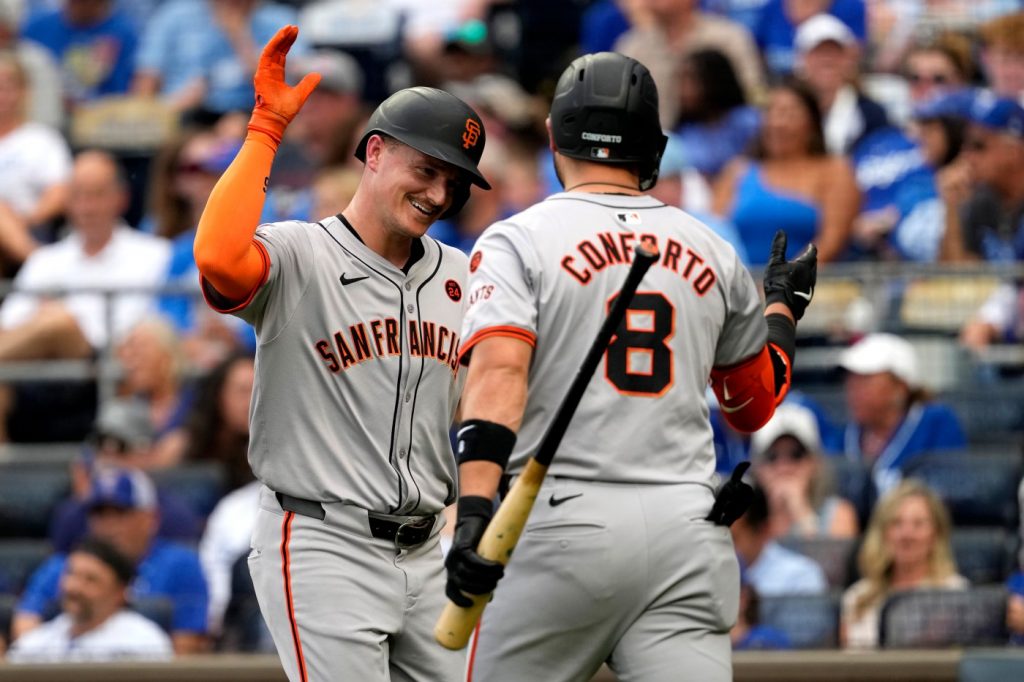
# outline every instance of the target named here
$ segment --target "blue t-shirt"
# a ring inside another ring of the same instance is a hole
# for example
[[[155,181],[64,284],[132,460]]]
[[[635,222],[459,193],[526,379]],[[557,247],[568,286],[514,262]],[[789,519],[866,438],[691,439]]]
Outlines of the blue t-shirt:
[[[716,176],[730,160],[747,152],[752,141],[759,130],[761,119],[760,111],[756,107],[742,106],[728,111],[720,120],[708,123],[685,123],[679,126],[676,131],[686,163],[705,175]]]
[[[966,447],[967,441],[958,417],[952,409],[939,403],[920,403],[912,406],[902,422],[872,466],[871,476],[880,497],[899,483],[904,469],[913,459],[923,454],[940,451],[961,449]],[[863,462],[864,456],[861,450],[862,428],[852,423],[846,426],[844,441],[844,452],[847,457]]]
[[[588,54],[612,50],[617,38],[629,29],[630,24],[616,2],[609,0],[600,0],[591,5],[583,14],[580,29],[580,54]]]
[[[771,0],[764,6],[753,34],[763,55],[769,71],[776,75],[788,75],[794,70],[796,55],[794,44],[796,28],[790,20],[785,10],[785,0]],[[867,36],[865,0],[834,0],[826,11],[846,24],[862,44]]]
[[[131,586],[131,593],[137,597],[156,596],[169,598],[174,604],[172,630],[205,633],[207,628],[208,590],[197,555],[193,549],[159,540],[154,541],[149,552],[137,568],[137,574]],[[41,615],[59,598],[59,583],[68,555],[61,553],[53,556],[37,569],[30,579],[18,606],[18,611]]]
[[[935,261],[944,226],[942,219],[926,223],[916,219],[904,222],[913,213],[937,197],[934,172],[926,163],[919,146],[898,128],[889,126],[868,135],[856,147],[851,155],[857,181],[863,197],[862,213],[892,209],[896,212],[897,225],[889,235],[889,243],[903,259],[917,261]],[[853,258],[861,254],[853,253]]]
[[[733,645],[733,650],[784,650],[793,649],[792,644],[784,632],[771,626],[758,624],[749,629],[744,637]]]
[[[769,0],[701,0],[700,7],[703,11],[723,16],[741,25],[753,35],[759,22],[762,13]]]
[[[61,9],[32,17],[23,28],[23,36],[46,46],[61,66],[64,94],[77,102],[103,95],[127,92],[132,79],[137,41],[136,29],[132,21],[119,11],[114,11],[106,18],[91,26],[74,26],[67,22]]]
[[[153,15],[140,41],[136,66],[141,71],[157,72],[161,77],[161,94],[174,94],[197,79],[205,80],[207,91],[203,106],[213,111],[250,110],[254,100],[252,73],[240,62],[227,38],[214,19],[207,0],[175,0],[165,4]],[[255,44],[262,47],[283,26],[297,23],[294,10],[286,6],[261,2],[250,16],[250,34]],[[301,34],[288,56],[301,55],[306,50]]]

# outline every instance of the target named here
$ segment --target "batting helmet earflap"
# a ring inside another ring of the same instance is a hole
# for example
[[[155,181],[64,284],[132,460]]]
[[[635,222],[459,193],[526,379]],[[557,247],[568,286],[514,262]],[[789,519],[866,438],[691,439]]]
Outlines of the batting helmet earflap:
[[[373,134],[383,133],[427,155],[455,166],[465,172],[466,180],[457,186],[451,207],[440,217],[445,218],[455,215],[469,199],[470,182],[488,191],[491,187],[478,168],[486,139],[483,123],[478,114],[466,103],[446,91],[422,86],[400,90],[381,103],[371,116],[364,133],[355,151],[355,157],[365,162],[367,141]]]
[[[648,190],[656,184],[661,159],[667,140],[661,129],[656,85],[647,68],[638,61],[618,53],[600,52],[579,57],[568,66],[557,83],[550,113],[552,133],[557,152],[572,158],[601,163],[637,165],[641,190]]]

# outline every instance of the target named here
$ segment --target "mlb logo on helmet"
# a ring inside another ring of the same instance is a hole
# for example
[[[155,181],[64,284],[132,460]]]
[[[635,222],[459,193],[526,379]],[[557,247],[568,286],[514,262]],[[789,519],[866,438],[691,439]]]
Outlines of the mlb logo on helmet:
[[[608,148],[600,147],[592,147],[591,150],[591,158],[606,159],[610,158],[610,151]]]

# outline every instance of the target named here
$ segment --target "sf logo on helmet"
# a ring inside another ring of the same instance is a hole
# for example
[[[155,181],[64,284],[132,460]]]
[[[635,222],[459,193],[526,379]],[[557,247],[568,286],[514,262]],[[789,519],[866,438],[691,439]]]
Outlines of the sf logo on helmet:
[[[479,140],[479,136],[481,131],[480,125],[475,119],[468,118],[465,124],[465,131],[461,137],[465,149],[475,147]]]

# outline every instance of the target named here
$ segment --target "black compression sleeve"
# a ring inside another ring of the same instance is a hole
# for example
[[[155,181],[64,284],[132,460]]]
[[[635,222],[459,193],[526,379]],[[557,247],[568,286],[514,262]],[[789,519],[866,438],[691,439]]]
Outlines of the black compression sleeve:
[[[786,316],[781,314],[769,314],[766,318],[768,329],[768,342],[771,354],[775,378],[776,395],[778,396],[789,381],[790,371],[795,355],[795,344],[796,324]],[[786,357],[778,357],[780,352]]]

